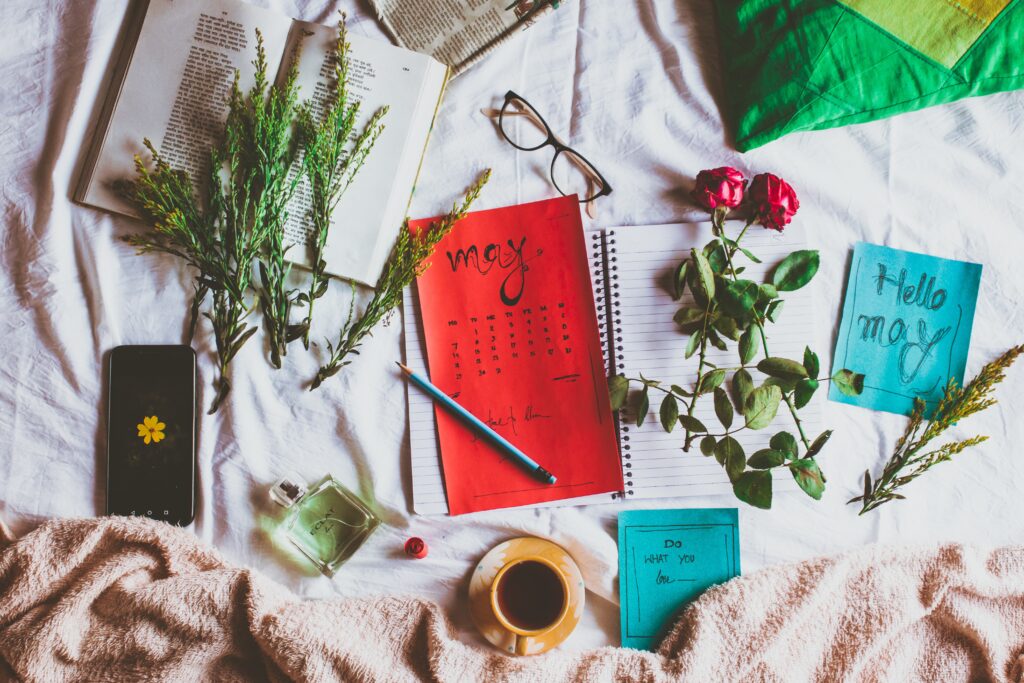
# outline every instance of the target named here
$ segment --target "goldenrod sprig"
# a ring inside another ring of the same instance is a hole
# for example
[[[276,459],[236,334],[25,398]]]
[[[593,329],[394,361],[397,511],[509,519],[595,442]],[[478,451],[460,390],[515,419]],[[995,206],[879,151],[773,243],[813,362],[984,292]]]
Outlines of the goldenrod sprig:
[[[363,165],[384,129],[382,120],[389,110],[386,106],[374,113],[354,141],[350,144],[360,109],[360,101],[351,102],[349,90],[350,51],[344,14],[338,24],[338,37],[335,45],[334,68],[334,89],[319,120],[313,106],[308,103],[299,110],[299,124],[304,143],[304,158],[302,171],[310,185],[312,237],[309,244],[311,271],[308,289],[294,298],[295,305],[306,308],[305,318],[299,323],[288,327],[288,342],[300,337],[308,350],[314,303],[326,293],[329,284],[324,253],[335,208]]]
[[[929,444],[960,421],[997,404],[992,395],[995,388],[1005,377],[1005,372],[1024,351],[1024,344],[1009,349],[998,358],[984,366],[979,374],[961,389],[952,378],[930,421],[924,419],[926,403],[917,398],[906,430],[895,446],[895,450],[879,478],[873,482],[869,471],[864,471],[863,494],[852,499],[848,503],[861,503],[860,515],[864,514],[890,501],[905,499],[897,490],[908,484],[938,464],[949,460],[966,449],[984,442],[989,437],[980,435],[949,443],[928,451]]]
[[[145,144],[152,158],[153,170],[136,156],[136,179],[119,184],[122,193],[153,226],[154,230],[129,236],[125,239],[144,253],[156,251],[177,255],[196,270],[190,327],[193,332],[203,300],[212,293],[212,308],[203,314],[212,322],[218,362],[218,377],[214,380],[215,394],[209,413],[216,411],[232,388],[227,374],[231,361],[257,329],[243,322],[251,311],[250,295],[252,267],[267,240],[279,224],[287,196],[285,174],[265,156],[268,149],[280,157],[279,150],[290,145],[280,127],[270,127],[265,106],[289,107],[286,100],[271,98],[272,106],[265,102],[268,80],[262,36],[257,33],[256,81],[247,96],[241,92],[237,71],[229,95],[229,113],[222,141],[211,153],[204,198],[200,198],[187,173],[173,169],[147,139]]]
[[[402,301],[403,292],[428,266],[426,260],[432,255],[437,244],[452,231],[458,222],[466,215],[490,177],[490,171],[486,169],[472,185],[461,202],[455,204],[447,215],[425,227],[420,228],[414,232],[409,228],[408,219],[404,223],[370,301],[359,317],[354,316],[356,301],[354,288],[347,321],[339,331],[336,342],[327,341],[330,358],[319,370],[311,385],[311,390],[318,388],[325,380],[335,375],[344,367],[352,362],[348,357],[359,353],[359,347],[365,338],[381,321],[385,321]]]

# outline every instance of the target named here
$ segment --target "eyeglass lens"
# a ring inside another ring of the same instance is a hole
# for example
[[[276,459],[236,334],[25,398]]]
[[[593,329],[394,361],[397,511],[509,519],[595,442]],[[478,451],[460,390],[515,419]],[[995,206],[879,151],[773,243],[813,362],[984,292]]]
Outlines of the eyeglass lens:
[[[563,149],[558,152],[553,160],[551,168],[551,178],[558,190],[564,195],[576,194],[582,202],[591,201],[601,192],[603,185],[596,170],[582,157],[570,149]]]
[[[526,102],[516,97],[507,100],[501,112],[500,123],[501,132],[508,141],[515,146],[525,151],[530,151],[538,149],[546,144],[550,138],[550,134],[540,115]]]

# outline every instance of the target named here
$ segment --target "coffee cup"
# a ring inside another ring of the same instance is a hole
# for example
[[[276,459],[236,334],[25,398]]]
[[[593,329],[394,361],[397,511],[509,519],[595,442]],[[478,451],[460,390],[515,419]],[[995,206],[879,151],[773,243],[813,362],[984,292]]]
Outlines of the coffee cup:
[[[569,579],[563,570],[552,561],[540,555],[520,556],[501,567],[492,582],[489,593],[491,610],[498,623],[514,635],[514,652],[518,655],[525,655],[532,651],[531,645],[558,628],[567,617],[570,607],[570,588]]]

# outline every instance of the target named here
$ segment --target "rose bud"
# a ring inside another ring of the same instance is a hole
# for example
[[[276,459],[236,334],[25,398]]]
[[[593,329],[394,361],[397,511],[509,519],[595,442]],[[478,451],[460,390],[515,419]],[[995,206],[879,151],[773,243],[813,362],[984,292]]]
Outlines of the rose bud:
[[[747,196],[748,200],[752,203],[754,213],[765,228],[782,232],[786,225],[790,223],[800,206],[796,193],[788,183],[776,175],[766,173],[755,176],[752,181]]]
[[[691,196],[699,205],[710,211],[720,207],[733,208],[739,205],[743,200],[746,181],[743,175],[736,169],[728,167],[700,171],[696,178],[696,184]]]

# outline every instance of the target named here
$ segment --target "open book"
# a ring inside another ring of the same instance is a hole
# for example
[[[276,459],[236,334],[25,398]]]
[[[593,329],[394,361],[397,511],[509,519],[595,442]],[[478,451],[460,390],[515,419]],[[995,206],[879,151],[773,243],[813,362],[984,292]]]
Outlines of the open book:
[[[268,62],[282,80],[287,72],[296,42],[302,42],[298,81],[300,101],[323,99],[330,93],[337,28],[296,21],[273,11],[230,0],[151,0],[135,4],[130,34],[117,59],[115,76],[100,112],[96,133],[73,199],[95,207],[129,215],[138,215],[112,188],[115,181],[134,177],[133,155],[144,152],[143,139],[148,137],[172,166],[202,178],[211,148],[216,144],[227,116],[227,97],[236,69],[240,73],[243,92],[253,84],[257,28],[262,32]],[[372,285],[376,283],[406,213],[433,121],[447,80],[448,68],[430,57],[351,34],[350,96],[361,101],[362,124],[383,105],[391,107],[383,121],[385,128],[368,159],[338,205],[325,255],[330,274]],[[309,188],[300,187],[288,207],[287,241],[296,245],[287,252],[292,261],[307,266]]]

